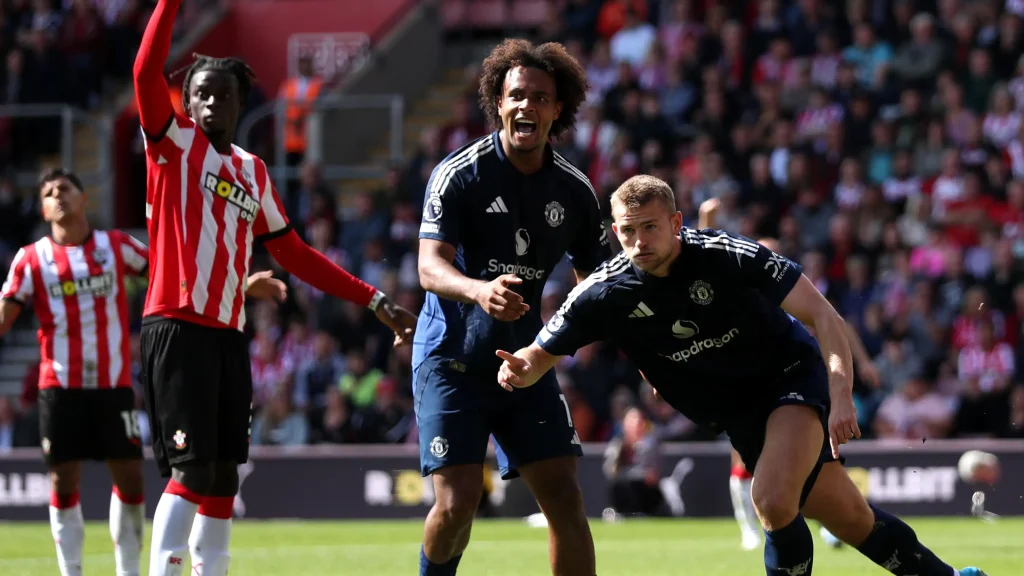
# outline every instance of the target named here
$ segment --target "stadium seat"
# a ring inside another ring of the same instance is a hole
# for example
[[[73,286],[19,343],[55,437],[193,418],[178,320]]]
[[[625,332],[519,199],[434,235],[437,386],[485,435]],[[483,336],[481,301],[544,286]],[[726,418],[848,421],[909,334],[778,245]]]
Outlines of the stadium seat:
[[[466,24],[467,10],[469,2],[466,0],[443,0],[440,7],[440,12],[442,24],[446,29],[457,29],[462,27]]]
[[[482,28],[502,28],[507,24],[508,10],[508,6],[505,0],[477,0],[469,4],[467,16],[468,24],[475,27]]]
[[[511,22],[518,27],[536,27],[543,23],[547,20],[549,13],[549,7],[553,4],[548,0],[512,0],[509,10],[510,12],[509,17]]]

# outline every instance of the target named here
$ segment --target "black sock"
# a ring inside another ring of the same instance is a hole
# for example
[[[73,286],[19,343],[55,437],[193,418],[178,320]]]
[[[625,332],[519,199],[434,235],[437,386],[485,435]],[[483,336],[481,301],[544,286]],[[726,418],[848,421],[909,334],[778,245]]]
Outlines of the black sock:
[[[918,541],[916,534],[911,527],[896,517],[871,505],[875,518],[874,529],[868,537],[858,548],[861,553],[883,568],[898,576],[909,575],[932,576],[953,576],[959,573],[938,558]]]
[[[813,539],[810,531],[802,515],[798,515],[790,524],[780,529],[765,532],[766,537],[764,553],[764,559],[767,576],[788,576],[794,574],[811,576],[813,561]]]

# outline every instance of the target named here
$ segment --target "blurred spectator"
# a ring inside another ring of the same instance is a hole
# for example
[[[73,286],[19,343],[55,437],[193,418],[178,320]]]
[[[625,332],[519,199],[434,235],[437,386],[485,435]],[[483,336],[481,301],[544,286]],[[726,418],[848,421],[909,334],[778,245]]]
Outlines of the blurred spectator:
[[[624,516],[643,515],[655,515],[664,502],[658,483],[660,478],[659,460],[660,456],[658,437],[652,433],[652,424],[639,408],[633,407],[626,411],[622,424],[623,434],[612,439],[605,450],[604,472],[610,481],[610,502],[616,513]]]
[[[29,428],[29,423],[21,418],[15,410],[15,406],[11,399],[5,396],[0,396],[0,453],[7,452],[14,448],[35,446],[39,443],[34,441],[34,435]]]
[[[874,428],[878,438],[924,439],[946,436],[951,428],[955,411],[955,400],[940,394],[921,376],[914,376],[907,381],[903,387],[887,397],[882,403],[877,412]]]
[[[330,334],[324,331],[317,331],[312,338],[312,354],[308,361],[302,364],[295,379],[295,387],[293,401],[295,406],[299,409],[311,412],[322,409],[326,406],[328,389],[336,386],[345,370],[345,365],[342,357],[337,351],[337,344]]]
[[[348,354],[346,360],[346,372],[340,379],[338,385],[341,392],[352,404],[357,409],[367,409],[374,403],[377,393],[377,389],[383,379],[383,374],[379,369],[371,367],[365,351],[354,347]]]
[[[280,390],[273,394],[265,408],[260,411],[253,421],[251,433],[251,443],[255,445],[294,446],[303,445],[308,442],[309,430],[306,418],[301,414],[293,410],[290,397],[286,391]]]

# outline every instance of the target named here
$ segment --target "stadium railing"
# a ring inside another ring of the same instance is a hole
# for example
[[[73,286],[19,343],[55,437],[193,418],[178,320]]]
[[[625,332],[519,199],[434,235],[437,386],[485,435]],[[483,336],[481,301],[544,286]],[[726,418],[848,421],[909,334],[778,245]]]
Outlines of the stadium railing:
[[[415,445],[321,445],[292,447],[253,447],[250,462],[242,466],[238,513],[248,518],[359,519],[386,518],[423,518],[433,502],[432,483],[420,475],[418,449]],[[868,499],[901,516],[962,516],[979,513],[972,505],[976,493],[983,492],[987,509],[999,515],[1024,515],[1021,479],[1024,475],[1024,443],[1019,440],[933,440],[921,441],[860,441],[843,447],[847,469]],[[689,517],[727,517],[732,515],[728,484],[730,461],[727,443],[663,444],[660,485],[668,514]],[[0,520],[45,520],[51,489],[39,449],[18,449],[0,457]],[[610,485],[602,470],[604,444],[587,444],[579,464],[579,479],[588,516],[600,518],[607,505]],[[499,517],[525,517],[538,511],[524,483],[502,481],[493,462],[488,465],[494,481],[490,499]],[[88,462],[82,469],[81,497],[87,518],[105,520],[110,494],[110,479],[104,465]],[[976,485],[959,478],[958,462],[967,450],[982,450],[998,455],[1002,469],[1001,479],[993,485]],[[165,484],[151,459],[146,462],[146,496],[150,515]]]
[[[61,166],[74,169],[90,193],[88,209],[97,226],[106,227],[112,225],[114,212],[113,199],[114,184],[112,152],[110,148],[113,130],[113,118],[110,114],[85,112],[72,106],[60,104],[15,104],[0,106],[0,118],[8,118],[16,120],[53,118],[59,120],[60,126],[59,162]],[[37,168],[14,170],[14,175],[16,187],[35,187],[40,172]],[[80,147],[88,147],[90,158],[84,158]],[[40,163],[44,165],[52,163],[53,158],[40,158]],[[13,141],[11,147],[19,147],[19,142]]]
[[[328,95],[316,101],[307,120],[307,149],[305,160],[318,163],[323,177],[328,180],[382,178],[387,174],[388,165],[372,165],[321,163],[324,147],[331,144],[327,140],[336,137],[346,138],[346,134],[325,134],[323,128],[323,115],[331,111],[359,111],[364,114],[375,113],[380,116],[380,133],[388,133],[389,162],[400,162],[403,157],[404,124],[405,102],[403,96],[392,94],[365,95]],[[285,111],[289,101],[285,99],[275,99],[253,110],[243,119],[238,128],[240,146],[250,150],[254,129],[260,122],[271,121],[274,127],[274,149],[273,162],[268,166],[275,181],[299,178],[301,166],[288,166],[284,135],[286,115]]]

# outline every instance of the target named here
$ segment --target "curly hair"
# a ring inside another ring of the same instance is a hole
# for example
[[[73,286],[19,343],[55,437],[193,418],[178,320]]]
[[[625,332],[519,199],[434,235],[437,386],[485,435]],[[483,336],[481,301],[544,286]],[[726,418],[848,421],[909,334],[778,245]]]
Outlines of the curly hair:
[[[577,111],[585,100],[589,86],[584,69],[567,51],[563,45],[558,43],[547,43],[536,46],[525,40],[517,39],[507,39],[495,48],[483,63],[479,90],[480,104],[490,125],[497,130],[501,125],[499,103],[504,93],[504,84],[509,71],[520,66],[543,70],[554,78],[556,89],[556,99],[562,103],[561,113],[551,126],[550,137],[557,138],[574,129]]]
[[[241,59],[232,57],[226,58],[217,58],[195,53],[193,53],[194,63],[171,74],[172,78],[182,72],[186,72],[183,82],[181,95],[183,107],[187,112],[190,108],[190,83],[195,74],[202,71],[225,71],[235,76],[238,82],[239,94],[239,106],[244,108],[248,99],[252,84],[256,80],[256,76],[252,69]]]

